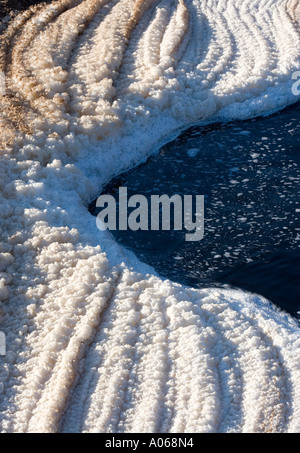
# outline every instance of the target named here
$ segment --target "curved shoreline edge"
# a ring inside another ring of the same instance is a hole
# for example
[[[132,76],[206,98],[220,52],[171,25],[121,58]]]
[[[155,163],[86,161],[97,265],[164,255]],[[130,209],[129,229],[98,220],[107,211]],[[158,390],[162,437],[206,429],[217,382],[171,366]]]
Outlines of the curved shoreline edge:
[[[299,68],[299,2],[243,0],[209,1],[60,0],[22,12],[9,24],[1,40],[0,69],[6,76],[6,95],[1,97],[0,218],[1,251],[0,270],[1,329],[7,336],[7,355],[0,358],[0,432],[299,432],[300,393],[299,356],[300,333],[296,322],[261,298],[240,292],[213,290],[193,290],[128,267],[119,254],[112,264],[104,249],[117,247],[91,223],[85,204],[113,175],[136,164],[152,152],[159,139],[188,124],[217,117],[226,120],[254,116],[278,109],[293,102],[291,74]]]

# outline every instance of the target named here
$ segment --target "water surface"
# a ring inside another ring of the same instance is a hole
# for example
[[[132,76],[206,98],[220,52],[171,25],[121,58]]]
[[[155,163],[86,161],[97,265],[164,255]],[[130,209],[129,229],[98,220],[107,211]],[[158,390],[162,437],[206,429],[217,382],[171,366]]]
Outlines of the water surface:
[[[182,134],[174,141],[164,146],[158,155],[150,158],[146,163],[115,179],[105,188],[104,193],[113,194],[118,200],[118,186],[128,187],[128,197],[137,194],[145,195],[150,201],[150,195],[205,195],[205,238],[198,242],[185,242],[185,232],[117,231],[113,233],[118,241],[131,250],[143,261],[151,265],[163,276],[178,282],[198,288],[229,285],[258,293],[295,315],[300,311],[299,208],[298,194],[300,154],[300,132],[299,119],[300,105],[299,103],[271,116],[247,121],[192,128]],[[89,208],[95,215],[98,211],[93,203]]]

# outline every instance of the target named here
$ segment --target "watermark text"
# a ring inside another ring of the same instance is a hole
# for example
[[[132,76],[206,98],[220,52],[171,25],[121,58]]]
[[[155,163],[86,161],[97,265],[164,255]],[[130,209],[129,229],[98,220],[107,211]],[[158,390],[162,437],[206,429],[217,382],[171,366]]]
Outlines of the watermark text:
[[[292,92],[295,96],[299,96],[300,94],[300,71],[295,71],[292,76],[292,80],[296,80],[294,84],[292,86]]]
[[[170,197],[167,195],[151,195],[150,201],[143,195],[133,195],[128,200],[127,187],[120,187],[118,203],[119,213],[117,220],[117,200],[111,195],[101,195],[97,200],[96,207],[101,209],[97,217],[97,226],[99,230],[122,231],[136,231],[140,230],[145,231],[169,231],[172,229],[179,231],[186,230],[185,241],[199,241],[203,239],[204,235],[204,195],[198,195],[194,196],[188,195],[181,196],[177,194]]]
[[[6,93],[6,88],[5,75],[1,70],[0,73],[0,96],[4,96]]]
[[[6,354],[6,337],[4,333],[2,332],[0,332],[0,356],[5,356]]]

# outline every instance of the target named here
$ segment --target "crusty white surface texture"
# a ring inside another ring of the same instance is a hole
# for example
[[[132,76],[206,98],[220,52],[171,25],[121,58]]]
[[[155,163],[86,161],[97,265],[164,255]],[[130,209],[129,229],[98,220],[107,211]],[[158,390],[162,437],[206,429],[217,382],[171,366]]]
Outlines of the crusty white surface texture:
[[[295,321],[260,297],[242,292],[212,289],[194,290],[161,279],[118,246],[108,233],[97,231],[95,219],[87,212],[87,205],[111,177],[141,162],[161,144],[189,124],[250,117],[279,109],[297,100],[292,93],[292,73],[299,69],[299,31],[300,3],[296,0],[61,0],[20,13],[2,33],[0,48],[0,70],[6,74],[6,95],[1,97],[0,138],[0,273],[1,329],[7,336],[7,357],[0,357],[0,432],[300,432],[300,331]]]

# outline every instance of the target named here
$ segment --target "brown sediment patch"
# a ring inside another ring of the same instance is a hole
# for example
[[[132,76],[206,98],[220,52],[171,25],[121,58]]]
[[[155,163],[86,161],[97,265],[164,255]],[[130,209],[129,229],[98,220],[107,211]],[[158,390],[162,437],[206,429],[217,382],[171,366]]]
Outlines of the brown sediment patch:
[[[0,110],[1,114],[1,123],[5,130],[5,134],[1,134],[1,143],[4,147],[12,143],[16,130],[26,134],[32,133],[32,129],[28,123],[27,113],[28,107],[24,101],[19,98],[14,90],[10,86],[9,66],[14,45],[14,41],[18,39],[21,33],[21,29],[39,7],[38,6],[19,14],[16,18],[9,23],[7,28],[0,39],[0,70],[5,74],[5,93],[1,100],[1,106]]]
[[[25,9],[27,2],[11,2],[1,1],[1,13],[0,18],[8,14],[11,16],[11,20],[8,21],[6,29],[0,38],[0,71],[4,73],[5,77],[5,94],[1,97],[0,110],[0,147],[5,148],[12,145],[17,132],[24,134],[31,134],[33,131],[29,124],[29,120],[27,115],[28,109],[28,105],[16,95],[15,91],[10,88],[10,79],[8,69],[9,64],[14,45],[14,41],[18,38],[24,25],[37,10],[41,8],[44,4],[36,6],[16,15],[21,9]]]
[[[0,19],[8,15],[13,15],[19,12],[27,9],[32,6],[40,4],[44,4],[51,3],[52,0],[0,0]]]
[[[1,128],[0,139],[0,146],[4,148],[11,146],[14,142],[14,138],[18,135],[31,134],[34,132],[33,119],[36,115],[36,107],[33,101],[45,99],[46,95],[42,86],[37,82],[24,65],[23,60],[23,52],[31,45],[32,41],[42,28],[70,7],[75,6],[83,0],[61,0],[57,2],[35,2],[31,1],[23,2],[14,2],[8,6],[7,2],[3,2],[3,8],[2,13],[6,12],[11,15],[11,19],[8,23],[6,29],[0,39],[0,70],[5,74],[5,94],[2,96],[0,106],[0,124]],[[40,25],[34,24],[36,14],[46,9],[48,3],[53,3],[57,5],[57,9],[50,12],[46,20]],[[22,92],[25,86],[29,87],[27,96],[24,96]],[[13,76],[17,78],[18,86],[11,81]],[[27,10],[20,12],[20,11],[29,6]]]

